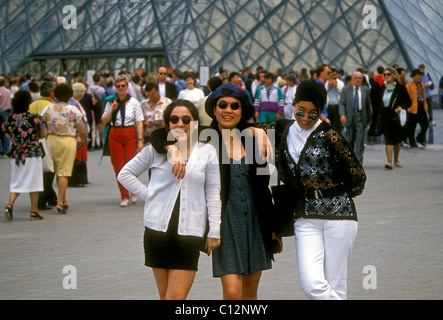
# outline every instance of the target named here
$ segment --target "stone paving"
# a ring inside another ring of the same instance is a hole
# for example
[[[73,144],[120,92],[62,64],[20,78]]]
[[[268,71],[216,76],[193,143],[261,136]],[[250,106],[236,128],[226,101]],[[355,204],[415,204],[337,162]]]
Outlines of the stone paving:
[[[143,249],[142,238],[144,229],[142,221],[143,205],[141,201],[127,208],[120,208],[118,190],[109,157],[105,157],[100,165],[101,152],[89,152],[88,168],[90,184],[83,188],[68,188],[70,208],[68,215],[58,216],[55,209],[41,212],[45,219],[41,221],[30,221],[29,216],[29,196],[25,194],[20,196],[15,205],[13,221],[7,221],[2,213],[0,217],[0,299],[25,300],[43,299],[68,300],[155,300],[159,298],[151,270],[143,266]],[[443,110],[434,110],[436,124],[429,137],[434,144],[418,149],[402,148],[400,159],[404,167],[388,171],[383,168],[386,161],[383,144],[370,145],[366,148],[364,165],[368,179],[363,195],[355,199],[359,217],[359,230],[351,262],[349,267],[348,298],[352,300],[433,299],[443,299],[443,248],[442,244],[443,212]],[[284,243],[284,252],[278,255],[272,269],[263,273],[259,291],[259,299],[274,300],[306,300],[299,286],[295,253],[294,238],[285,238]],[[220,280],[212,278],[211,259],[203,254],[200,259],[199,270],[189,296],[190,300],[219,300],[222,296]],[[0,200],[2,211],[8,200],[10,164],[8,160],[0,159]],[[63,288],[74,285],[76,289]]]

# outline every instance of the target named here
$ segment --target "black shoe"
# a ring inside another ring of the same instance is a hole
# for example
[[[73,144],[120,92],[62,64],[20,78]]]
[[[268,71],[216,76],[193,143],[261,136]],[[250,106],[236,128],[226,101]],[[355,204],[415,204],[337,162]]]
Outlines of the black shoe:
[[[38,212],[33,211],[32,210],[30,214],[31,220],[43,220],[43,217],[41,215],[40,216]]]
[[[11,220],[13,219],[13,206],[9,204],[5,207],[5,213],[6,219],[10,221]]]
[[[57,209],[57,213],[58,215],[65,214],[66,214],[66,211],[63,205],[64,204],[57,204],[56,209]]]

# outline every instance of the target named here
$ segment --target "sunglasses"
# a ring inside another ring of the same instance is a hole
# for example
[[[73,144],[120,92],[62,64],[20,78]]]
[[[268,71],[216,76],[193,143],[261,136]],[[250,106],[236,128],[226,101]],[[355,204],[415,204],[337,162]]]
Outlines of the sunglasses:
[[[295,114],[298,118],[302,118],[305,117],[305,112],[301,111],[297,111]],[[316,114],[309,114],[308,118],[313,121],[317,120],[318,119],[318,115]]]
[[[167,73],[159,73],[159,75],[167,75]]]
[[[125,84],[121,85],[117,85],[114,87],[119,88],[126,88],[127,85]]]
[[[235,111],[242,107],[241,106],[238,102],[227,103],[226,101],[220,101],[218,105],[217,105],[220,109],[224,110],[225,109],[230,105],[231,110]]]
[[[177,117],[179,116],[174,115],[172,116],[171,116],[169,120],[172,124],[177,124],[181,118],[181,120],[182,120],[183,124],[188,125],[192,120],[193,119],[189,116],[183,116],[182,118]]]
[[[384,75],[385,77],[390,76],[392,75],[389,73],[385,73]]]

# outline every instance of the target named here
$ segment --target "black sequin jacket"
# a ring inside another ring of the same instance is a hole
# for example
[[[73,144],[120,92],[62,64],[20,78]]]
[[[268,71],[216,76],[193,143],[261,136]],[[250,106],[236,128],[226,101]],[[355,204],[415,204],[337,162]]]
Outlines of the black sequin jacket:
[[[357,214],[353,198],[363,193],[366,180],[366,175],[364,169],[356,158],[352,149],[342,135],[328,124],[324,122],[310,135],[301,153],[298,165],[293,159],[288,149],[287,138],[289,128],[295,121],[285,120],[279,120],[271,122],[253,125],[266,130],[275,129],[276,164],[283,182],[294,193],[294,198],[287,200],[295,202],[295,218],[325,219],[332,220],[357,220]]]

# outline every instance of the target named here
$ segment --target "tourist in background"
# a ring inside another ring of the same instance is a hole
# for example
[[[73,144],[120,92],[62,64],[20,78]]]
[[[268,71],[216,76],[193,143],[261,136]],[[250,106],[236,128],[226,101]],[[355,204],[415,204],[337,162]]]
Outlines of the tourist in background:
[[[11,101],[12,107],[12,113],[6,120],[2,126],[2,131],[8,139],[12,140],[12,146],[8,156],[11,160],[11,172],[9,202],[5,209],[5,215],[8,220],[13,220],[13,208],[16,200],[21,193],[29,193],[31,202],[31,211],[30,216],[32,220],[40,220],[44,218],[38,213],[38,204],[39,192],[43,191],[42,149],[40,148],[38,139],[46,137],[46,124],[40,115],[28,112],[29,106],[32,101],[30,93],[24,90],[18,90]]]
[[[107,102],[102,118],[104,125],[110,124],[109,145],[110,155],[116,178],[121,170],[136,154],[142,150],[144,146],[143,139],[143,124],[144,118],[142,109],[137,99],[128,95],[128,87],[129,79],[124,75],[119,75],[115,81],[115,87],[117,91],[117,98],[111,102]],[[127,207],[130,201],[136,203],[136,196],[131,196],[128,190],[126,189],[117,181],[121,198],[120,207]]]
[[[77,148],[78,143],[81,147],[87,145],[87,134],[83,119],[83,115],[77,107],[67,104],[73,95],[73,91],[70,85],[64,84],[55,86],[54,95],[58,102],[48,106],[43,110],[41,115],[46,118],[48,129],[48,139],[53,159],[58,191],[58,203],[56,207],[59,214],[66,214],[68,204],[67,195],[68,179],[72,174]],[[79,135],[80,142],[77,141],[77,131]]]
[[[386,82],[381,89],[381,96],[380,98],[382,102],[381,113],[381,133],[384,134],[387,163],[385,164],[385,168],[391,170],[395,167],[403,167],[399,160],[401,142],[406,138],[406,134],[405,130],[402,126],[399,115],[402,109],[409,109],[412,103],[406,88],[398,82],[399,76],[397,71],[393,68],[385,68],[384,77]]]

